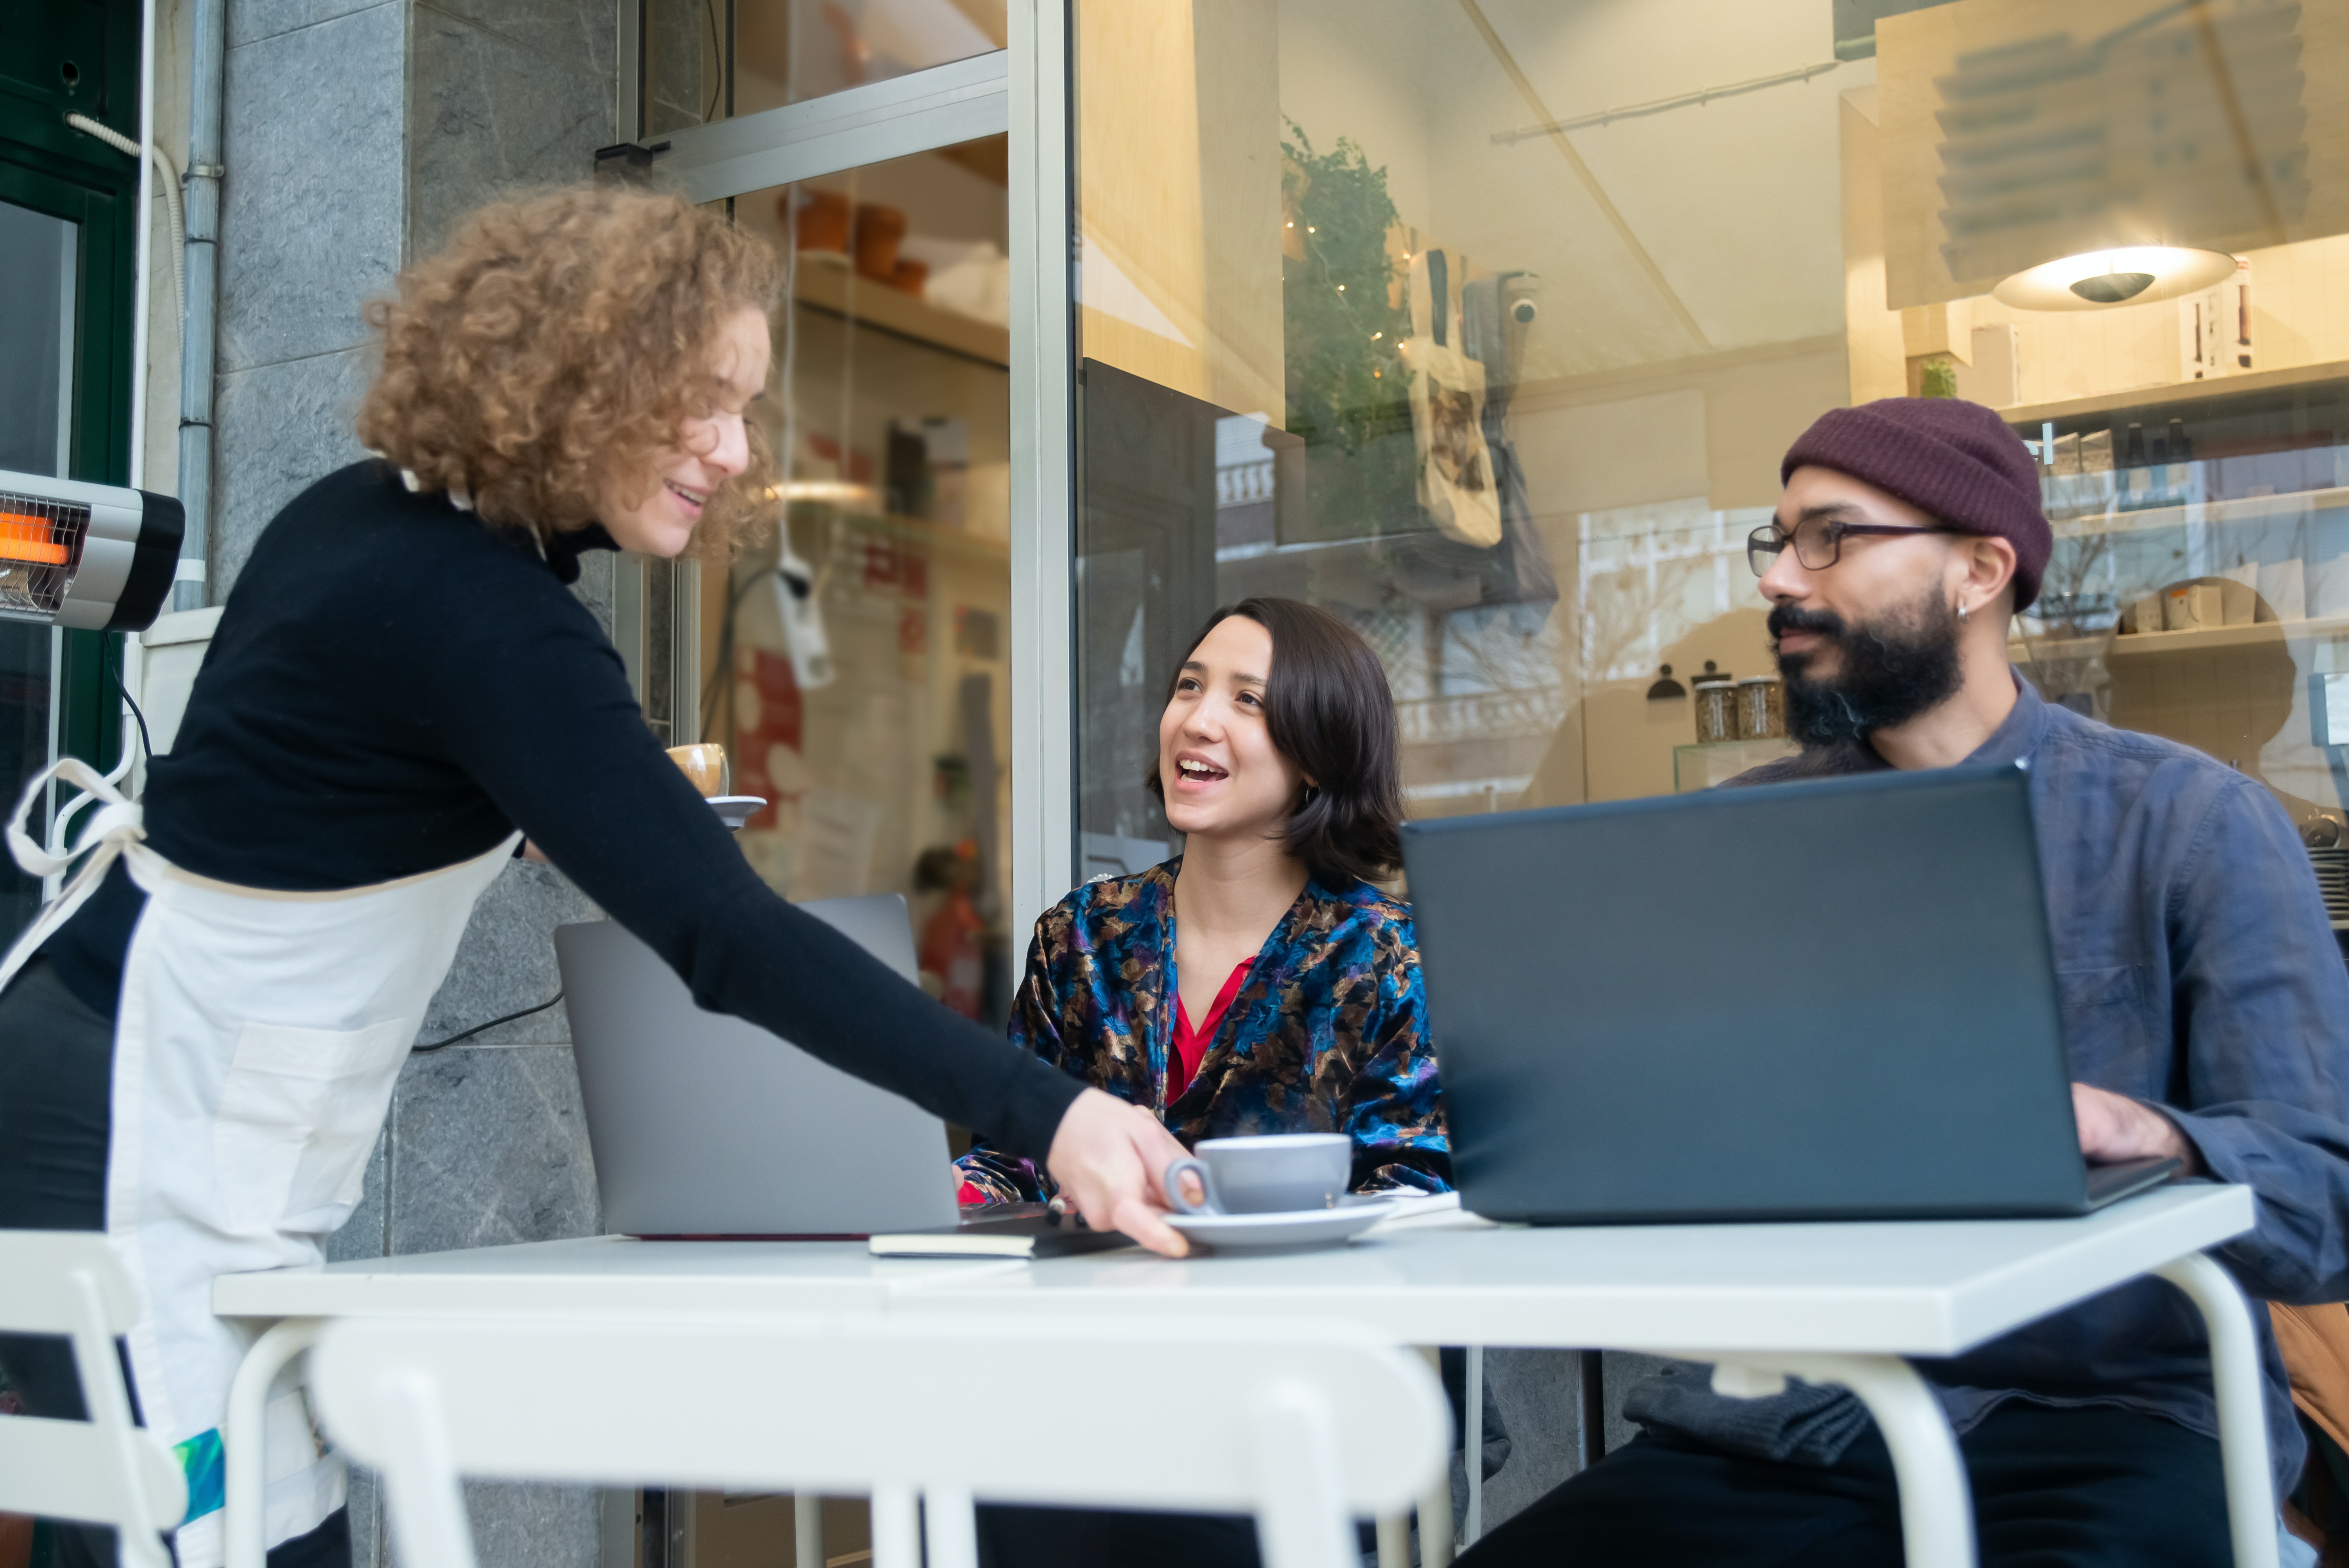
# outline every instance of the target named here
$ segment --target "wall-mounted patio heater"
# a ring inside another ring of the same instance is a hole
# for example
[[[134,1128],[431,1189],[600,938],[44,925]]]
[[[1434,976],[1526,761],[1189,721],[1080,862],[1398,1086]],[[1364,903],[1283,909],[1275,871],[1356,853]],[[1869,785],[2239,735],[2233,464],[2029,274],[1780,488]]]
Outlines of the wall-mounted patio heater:
[[[177,499],[145,491],[0,469],[0,618],[55,624],[65,628],[134,632],[149,627],[167,603],[173,585],[184,525],[184,512]]]

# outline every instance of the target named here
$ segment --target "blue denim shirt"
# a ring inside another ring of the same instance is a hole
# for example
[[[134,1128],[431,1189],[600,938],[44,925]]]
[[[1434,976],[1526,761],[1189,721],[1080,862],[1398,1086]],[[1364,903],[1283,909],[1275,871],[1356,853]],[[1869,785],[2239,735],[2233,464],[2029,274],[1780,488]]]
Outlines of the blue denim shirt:
[[[2214,1179],[2250,1186],[2257,1197],[2258,1226],[2216,1254],[2252,1298],[2303,1304],[2349,1300],[2349,978],[2300,838],[2273,797],[2254,781],[2179,743],[2112,727],[2046,703],[2020,681],[2016,707],[1968,762],[2027,766],[2072,1078],[2158,1106],[2184,1130]],[[2112,1404],[2159,1415],[2215,1438],[2207,1337],[2199,1314],[2172,1285],[2144,1278],[1951,1359],[1920,1362],[1961,1432],[2013,1397],[2055,1405]],[[2296,1481],[2304,1450],[2267,1314],[2258,1311],[2271,1449],[2281,1493]],[[1870,748],[1857,745],[1815,751],[1741,774],[1734,786],[1889,768]]]

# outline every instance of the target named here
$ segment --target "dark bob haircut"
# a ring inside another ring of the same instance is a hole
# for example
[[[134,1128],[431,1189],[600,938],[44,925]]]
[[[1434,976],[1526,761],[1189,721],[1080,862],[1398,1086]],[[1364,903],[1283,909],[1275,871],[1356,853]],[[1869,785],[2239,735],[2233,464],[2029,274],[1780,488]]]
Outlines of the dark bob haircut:
[[[1233,615],[1253,620],[1268,632],[1275,651],[1265,699],[1268,735],[1275,747],[1319,787],[1308,789],[1282,830],[1284,848],[1326,885],[1378,880],[1400,866],[1401,797],[1398,723],[1390,687],[1375,654],[1354,630],[1320,608],[1282,597],[1252,597],[1215,612],[1195,636],[1168,678],[1165,700],[1171,702],[1184,665],[1216,625]],[[1163,801],[1164,792],[1154,758],[1144,786]]]

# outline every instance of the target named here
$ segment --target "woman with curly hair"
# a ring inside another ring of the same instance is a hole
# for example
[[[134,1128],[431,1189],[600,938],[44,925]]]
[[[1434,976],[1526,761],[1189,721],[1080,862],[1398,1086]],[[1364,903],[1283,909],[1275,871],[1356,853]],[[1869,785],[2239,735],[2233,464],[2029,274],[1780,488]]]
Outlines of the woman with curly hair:
[[[1045,1164],[1090,1220],[1175,1255],[1184,1246],[1154,1209],[1157,1175],[1182,1150],[1153,1119],[960,1020],[758,882],[725,830],[647,731],[613,646],[569,588],[588,549],[724,559],[772,485],[760,431],[744,413],[765,386],[778,268],[765,245],[672,196],[599,186],[489,206],[368,309],[383,356],[357,428],[375,457],[319,479],[269,523],[237,577],[170,755],[155,758],[143,808],[109,806],[91,864],[0,969],[0,1227],[104,1231],[130,1264],[145,1300],[127,1356],[144,1420],[182,1456],[191,1504],[175,1542],[181,1568],[220,1563],[221,1417],[248,1335],[210,1313],[213,1276],[309,1263],[355,1207],[399,1068],[480,894],[527,841],[674,967],[703,1006],[737,1015]],[[348,1563],[339,1468],[285,1461],[305,1424],[274,1407],[267,1518],[274,1565]],[[10,1384],[32,1408],[76,1403],[70,1370],[4,1345]]]

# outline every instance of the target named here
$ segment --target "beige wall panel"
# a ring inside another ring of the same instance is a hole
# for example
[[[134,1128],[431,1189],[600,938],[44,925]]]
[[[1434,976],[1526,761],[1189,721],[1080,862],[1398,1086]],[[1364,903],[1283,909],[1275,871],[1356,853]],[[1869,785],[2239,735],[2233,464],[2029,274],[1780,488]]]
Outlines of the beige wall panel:
[[[1198,157],[1206,174],[1202,193],[1206,294],[1204,312],[1211,401],[1237,412],[1265,412],[1277,423],[1285,421],[1281,250],[1282,222],[1279,98],[1278,7],[1257,0],[1195,0],[1195,63],[1198,99]]]
[[[1876,118],[1878,88],[1869,88],[1841,95],[1840,121],[1848,398],[1853,405],[1907,394],[1906,351],[1900,315],[1886,306],[1884,198],[1880,169],[1880,139]]]
[[[1284,418],[1281,295],[1278,15],[1274,8],[1238,0],[1093,0],[1081,9],[1078,66],[1090,88],[1080,93],[1080,196],[1083,240],[1081,353],[1227,408]]]
[[[1191,0],[1091,0],[1078,15],[1080,215],[1087,255],[1081,267],[1082,353],[1194,396],[1210,396],[1203,343],[1206,274]]]

